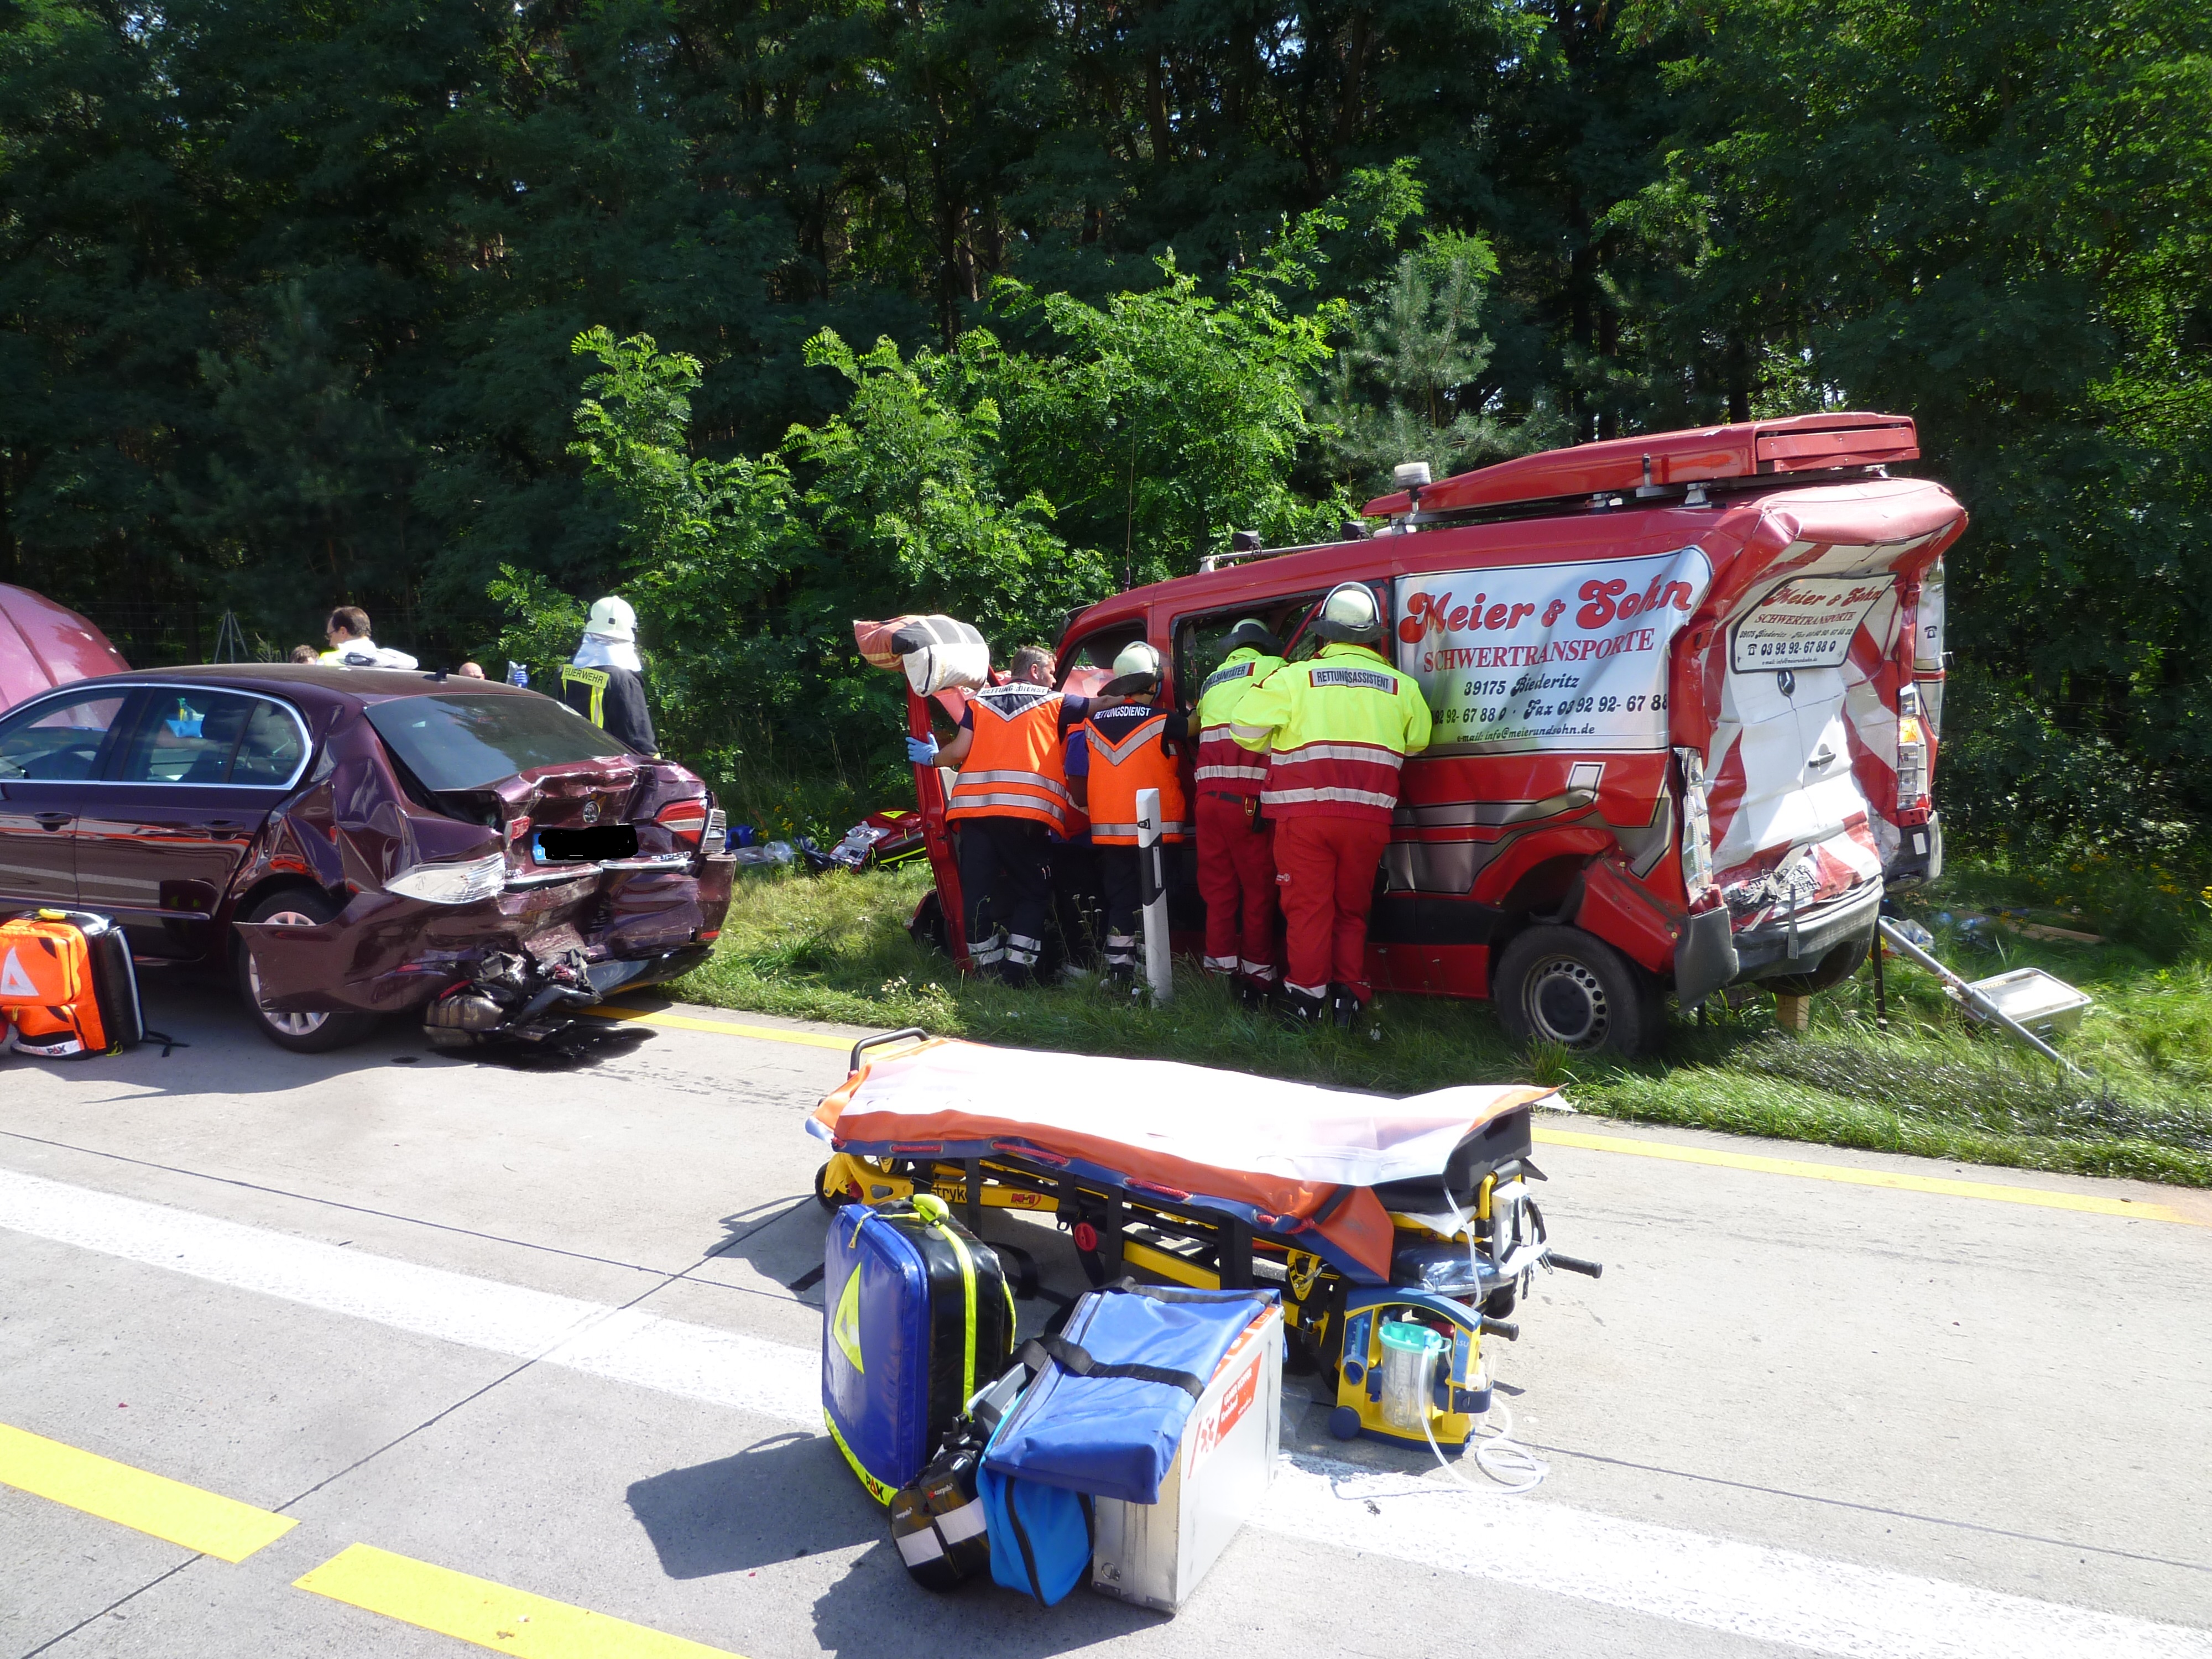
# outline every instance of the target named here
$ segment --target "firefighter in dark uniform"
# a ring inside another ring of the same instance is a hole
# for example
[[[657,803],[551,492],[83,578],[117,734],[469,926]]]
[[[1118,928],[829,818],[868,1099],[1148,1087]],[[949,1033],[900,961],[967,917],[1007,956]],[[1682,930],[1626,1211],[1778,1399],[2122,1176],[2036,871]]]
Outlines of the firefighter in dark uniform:
[[[572,662],[562,668],[561,698],[567,705],[637,752],[653,757],[659,752],[642,684],[641,665],[635,646],[635,616],[631,605],[617,597],[599,599],[590,608],[585,634]]]

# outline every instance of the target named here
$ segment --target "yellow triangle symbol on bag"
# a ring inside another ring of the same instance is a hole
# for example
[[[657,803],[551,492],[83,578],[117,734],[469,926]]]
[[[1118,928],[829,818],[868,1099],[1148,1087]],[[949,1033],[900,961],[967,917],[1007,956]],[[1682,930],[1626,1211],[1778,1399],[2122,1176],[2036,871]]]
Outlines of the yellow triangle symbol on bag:
[[[860,1338],[859,1311],[860,1271],[857,1267],[848,1278],[839,1298],[831,1324],[831,1335],[856,1372],[865,1372]]]

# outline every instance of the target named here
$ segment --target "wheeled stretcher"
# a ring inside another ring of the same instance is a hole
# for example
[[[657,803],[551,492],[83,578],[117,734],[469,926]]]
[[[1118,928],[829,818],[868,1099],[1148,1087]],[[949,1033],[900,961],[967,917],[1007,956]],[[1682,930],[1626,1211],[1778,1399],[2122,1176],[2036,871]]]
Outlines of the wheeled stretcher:
[[[855,1044],[848,1079],[811,1115],[806,1128],[832,1149],[817,1175],[817,1197],[827,1207],[932,1193],[962,1209],[972,1231],[988,1207],[1054,1216],[1095,1285],[1133,1270],[1199,1288],[1280,1285],[1286,1319],[1311,1361],[1335,1378],[1337,1434],[1462,1448],[1489,1401],[1480,1352],[1484,1334],[1518,1338],[1510,1317],[1529,1275],[1540,1267],[1598,1274],[1598,1267],[1553,1251],[1528,1182],[1545,1179],[1531,1160],[1531,1111],[1556,1091],[1530,1085],[1468,1085],[1395,1101],[1182,1064],[994,1048],[902,1030]],[[1401,1334],[1408,1321],[1437,1334],[1427,1429],[1384,1408],[1382,1364],[1386,1324]]]

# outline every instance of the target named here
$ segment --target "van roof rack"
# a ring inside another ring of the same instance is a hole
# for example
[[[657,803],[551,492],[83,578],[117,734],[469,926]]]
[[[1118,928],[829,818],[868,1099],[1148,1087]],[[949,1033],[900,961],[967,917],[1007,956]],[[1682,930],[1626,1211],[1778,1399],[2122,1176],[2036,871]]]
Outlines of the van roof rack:
[[[1363,510],[1369,518],[1432,517],[1539,501],[1565,501],[1577,497],[1648,497],[1676,494],[1696,483],[1886,465],[1917,459],[1917,429],[1911,417],[1858,411],[1838,411],[1600,441],[1509,460],[1370,500]]]

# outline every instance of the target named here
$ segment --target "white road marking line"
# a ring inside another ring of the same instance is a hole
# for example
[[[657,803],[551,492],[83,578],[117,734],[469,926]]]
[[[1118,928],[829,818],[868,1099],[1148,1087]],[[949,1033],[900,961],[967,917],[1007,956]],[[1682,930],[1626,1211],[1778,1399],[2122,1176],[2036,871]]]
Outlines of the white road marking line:
[[[1546,1499],[1480,1499],[1427,1480],[1304,1458],[1285,1460],[1256,1526],[1302,1539],[1850,1659],[2212,1659],[2212,1631],[2141,1620],[1610,1516]],[[811,1350],[368,1255],[266,1230],[0,1170],[0,1227],[419,1334],[763,1416],[819,1433],[818,1358]]]
[[[0,1170],[0,1227],[514,1358],[532,1359],[723,1407],[820,1425],[818,1382],[813,1372],[794,1373],[788,1345],[394,1260],[191,1212]]]

